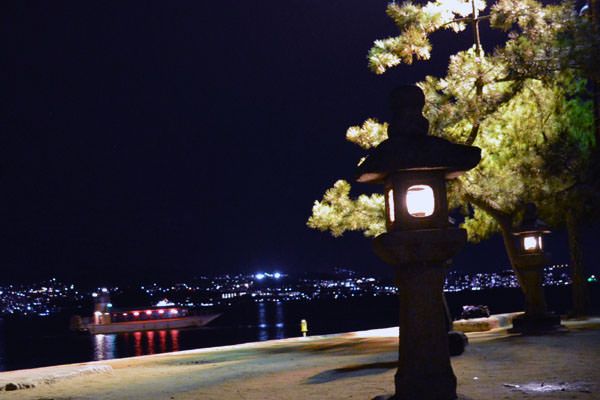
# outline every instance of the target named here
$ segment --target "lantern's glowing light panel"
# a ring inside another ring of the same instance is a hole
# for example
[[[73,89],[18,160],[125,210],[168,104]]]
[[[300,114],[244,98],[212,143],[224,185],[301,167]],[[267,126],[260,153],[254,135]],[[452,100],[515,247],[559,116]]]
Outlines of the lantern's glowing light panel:
[[[394,222],[395,220],[395,208],[394,203],[393,190],[389,190],[387,193],[388,201],[388,215],[390,222]]]
[[[433,191],[431,187],[426,185],[415,185],[408,188],[406,195],[406,203],[408,212],[411,216],[418,217],[427,217],[432,215],[435,209],[435,203]]]
[[[523,238],[523,246],[524,250],[529,251],[537,250],[538,249],[542,250],[542,238],[540,237],[531,236],[527,236]]]

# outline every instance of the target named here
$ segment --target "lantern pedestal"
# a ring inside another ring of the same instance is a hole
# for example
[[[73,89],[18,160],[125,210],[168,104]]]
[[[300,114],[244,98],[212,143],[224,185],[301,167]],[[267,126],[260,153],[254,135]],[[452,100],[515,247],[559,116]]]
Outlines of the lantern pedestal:
[[[466,231],[455,228],[403,231],[395,231],[378,236],[373,243],[376,254],[387,263],[395,267],[399,292],[400,310],[399,320],[400,330],[399,353],[399,365],[395,378],[395,394],[391,399],[447,400],[456,399],[456,380],[450,361],[447,325],[443,295],[443,287],[446,270],[444,263],[458,252],[466,242]]]
[[[508,331],[511,333],[536,334],[560,331],[564,330],[564,328],[561,324],[560,316],[551,313],[547,313],[543,315],[531,316],[524,314],[513,319],[513,327]]]
[[[543,285],[543,266],[548,262],[548,255],[544,253],[526,254],[518,256],[515,263],[521,279],[525,296],[525,314],[518,317],[513,320],[513,327],[508,332],[515,333],[534,334],[558,330],[562,328],[560,321],[560,316],[548,312]]]

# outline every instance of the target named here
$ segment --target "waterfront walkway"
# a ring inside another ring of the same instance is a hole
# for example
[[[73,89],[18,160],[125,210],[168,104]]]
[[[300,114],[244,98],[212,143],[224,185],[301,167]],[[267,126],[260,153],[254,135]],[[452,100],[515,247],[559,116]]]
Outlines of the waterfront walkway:
[[[38,400],[43,399],[204,399],[280,400],[285,399],[368,399],[393,391],[394,366],[397,355],[397,328],[318,337],[298,338],[107,361],[0,373],[0,385],[9,389],[32,386],[26,389],[0,391],[0,399]],[[568,331],[551,335],[522,337],[507,334],[505,328],[469,334],[470,343],[464,355],[451,359],[458,381],[460,398],[466,400],[495,399],[600,399],[600,319],[589,319],[581,322],[567,322]]]

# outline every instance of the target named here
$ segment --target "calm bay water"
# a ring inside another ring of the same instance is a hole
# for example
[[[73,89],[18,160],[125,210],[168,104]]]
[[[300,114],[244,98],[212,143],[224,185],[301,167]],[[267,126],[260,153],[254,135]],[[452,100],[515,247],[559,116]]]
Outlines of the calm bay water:
[[[75,334],[68,331],[69,315],[41,318],[0,320],[0,371],[88,361],[127,357],[184,350],[300,336],[300,319],[307,319],[309,326],[309,334],[314,335],[389,327],[397,325],[398,306],[396,297],[366,297],[343,300],[320,301],[297,303],[255,303],[232,306],[207,327],[196,329],[166,330],[100,335],[87,335]],[[495,290],[448,293],[447,298],[452,314],[458,317],[462,304],[487,304],[493,313],[516,311],[522,309],[522,296],[519,289],[501,289]],[[564,314],[569,306],[569,287],[547,288],[547,295],[550,309]],[[597,284],[593,289],[592,296],[595,311],[599,311],[599,292]]]

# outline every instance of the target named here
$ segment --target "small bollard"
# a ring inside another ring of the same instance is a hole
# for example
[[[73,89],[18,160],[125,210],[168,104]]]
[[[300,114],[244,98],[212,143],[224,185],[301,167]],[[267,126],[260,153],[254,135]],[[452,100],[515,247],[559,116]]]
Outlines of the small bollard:
[[[301,332],[304,338],[305,337],[307,336],[308,328],[307,321],[304,319],[302,319],[300,324]]]

